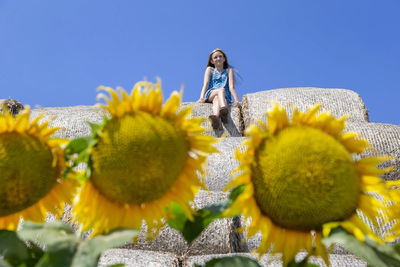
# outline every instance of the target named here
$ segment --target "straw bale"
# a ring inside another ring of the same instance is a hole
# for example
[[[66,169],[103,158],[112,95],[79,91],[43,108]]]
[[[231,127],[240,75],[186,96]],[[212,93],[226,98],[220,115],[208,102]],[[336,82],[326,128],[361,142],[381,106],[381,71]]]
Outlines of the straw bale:
[[[345,132],[355,132],[359,133],[366,139],[367,139],[372,146],[376,151],[378,155],[385,155],[389,156],[394,157],[394,160],[388,161],[383,163],[378,167],[387,167],[394,166],[396,169],[390,172],[384,174],[382,177],[387,180],[395,180],[400,179],[400,125],[396,125],[380,123],[354,123],[352,122],[347,125]],[[369,156],[373,156],[377,154],[372,150],[367,150],[361,157]]]
[[[229,253],[234,251],[234,247],[238,240],[235,231],[235,222],[230,218],[217,220],[210,224],[206,230],[189,246],[187,244],[179,232],[167,226],[161,229],[159,235],[154,240],[146,241],[144,236],[145,228],[142,229],[142,233],[136,244],[129,244],[123,247],[125,248],[158,251],[174,253],[178,255],[199,255],[213,253]],[[228,194],[222,192],[204,191],[202,190],[196,195],[193,208],[199,209],[207,205],[219,202],[228,198]]]
[[[139,250],[117,249],[111,249],[106,251],[101,255],[98,266],[100,267],[123,263],[127,267],[165,267],[163,266],[179,267],[179,260],[176,255],[170,253],[149,251]]]
[[[210,155],[207,160],[207,172],[205,178],[206,185],[209,190],[216,191],[223,191],[226,185],[231,179],[231,173],[238,165],[238,161],[234,157],[236,148],[244,149],[240,144],[247,138],[241,137],[231,137],[229,138],[221,139],[215,146],[221,153],[214,153]]]
[[[184,258],[182,264],[183,267],[193,267],[197,265],[204,266],[206,262],[212,259],[233,256],[240,256],[250,258],[257,261],[257,254],[249,253],[232,253],[230,254],[216,254],[196,256],[192,256]],[[346,255],[330,254],[329,256],[330,262],[332,267],[341,267],[345,266],[360,267],[366,267],[367,265],[365,262],[352,255]],[[279,254],[274,255],[266,254],[257,262],[263,267],[282,266],[282,262]],[[309,261],[320,266],[326,266],[323,261],[320,257],[317,258],[312,256]],[[295,259],[297,261],[301,261],[307,255],[303,252],[300,252]]]
[[[288,110],[289,115],[291,116],[294,106],[297,106],[300,111],[306,111],[309,106],[319,103],[322,103],[321,111],[330,111],[334,116],[339,117],[349,114],[350,116],[349,120],[352,121],[368,122],[368,113],[362,100],[356,92],[344,89],[331,89],[307,87],[301,87],[297,88],[284,88],[257,92],[255,93],[245,94],[242,99],[242,109],[244,124],[247,128],[250,124],[258,119],[265,121],[265,113],[272,108],[272,102],[278,102],[285,106]]]
[[[69,138],[71,139],[91,135],[91,130],[88,122],[99,123],[103,122],[103,117],[108,114],[106,111],[98,107],[92,106],[72,106],[70,107],[52,107],[36,109],[32,109],[31,119],[33,119],[40,115],[43,111],[44,115],[42,121],[47,120],[53,118],[53,120],[48,124],[53,127],[61,127],[54,135],[54,137],[63,138]]]

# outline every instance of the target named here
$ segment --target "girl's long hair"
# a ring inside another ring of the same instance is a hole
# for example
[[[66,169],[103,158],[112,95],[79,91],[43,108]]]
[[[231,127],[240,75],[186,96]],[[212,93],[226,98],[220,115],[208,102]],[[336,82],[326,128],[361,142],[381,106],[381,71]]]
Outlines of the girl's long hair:
[[[212,55],[216,52],[221,52],[223,55],[225,59],[223,66],[224,69],[232,68],[232,71],[233,69],[235,75],[233,76],[238,76],[242,81],[242,78],[236,69],[228,63],[228,59],[225,53],[222,49],[218,48],[216,48],[210,53],[207,64],[207,67],[210,67],[215,68],[215,65],[211,63],[212,59]],[[234,84],[236,84],[236,78],[234,81]]]

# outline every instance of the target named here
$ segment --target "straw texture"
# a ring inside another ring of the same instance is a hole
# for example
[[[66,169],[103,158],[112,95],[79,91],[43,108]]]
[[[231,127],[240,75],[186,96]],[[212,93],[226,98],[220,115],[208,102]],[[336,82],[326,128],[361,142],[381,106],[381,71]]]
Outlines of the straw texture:
[[[231,174],[232,170],[238,166],[238,161],[234,159],[234,152],[246,138],[242,137],[232,137],[228,138],[222,139],[214,146],[221,152],[212,154],[208,157],[207,164],[207,173],[205,178],[208,189],[214,191],[223,191],[225,187],[231,180]]]
[[[184,267],[193,267],[197,265],[204,266],[206,262],[210,260],[215,258],[219,258],[231,256],[240,256],[250,258],[257,261],[257,255],[249,253],[233,253],[231,254],[218,254],[197,256],[193,256],[184,258],[182,265]],[[340,255],[330,254],[329,256],[330,262],[332,267],[342,267],[346,266],[357,267],[364,267],[368,265],[365,262],[359,259],[352,255]],[[266,267],[271,267],[282,266],[282,262],[279,255],[270,256],[269,254],[264,256],[258,261],[261,266]],[[326,266],[321,258],[310,257],[310,262],[316,264],[320,266]],[[305,257],[305,253],[299,253],[296,257],[296,261],[301,261]]]
[[[154,240],[146,241],[144,236],[146,228],[142,229],[142,233],[136,244],[129,244],[124,246],[124,248],[158,251],[175,253],[177,255],[198,255],[214,253],[230,253],[234,251],[234,247],[239,241],[236,234],[233,230],[235,226],[232,218],[217,220],[210,224],[206,230],[189,246],[187,244],[179,232],[167,226],[161,229],[159,235]],[[205,206],[225,200],[228,198],[228,194],[221,192],[209,192],[202,190],[196,196],[192,208],[199,209]]]
[[[385,162],[379,166],[383,168],[393,166],[397,167],[392,171],[384,174],[382,177],[387,180],[395,180],[400,179],[400,125],[396,125],[379,123],[358,123],[352,122],[347,125],[345,132],[356,132],[361,134],[364,138],[368,140],[378,155],[385,155],[389,156],[394,157],[394,160]],[[367,150],[362,156],[371,156],[375,155],[375,151],[371,150]]]
[[[353,91],[342,89],[330,89],[305,87],[278,89],[243,95],[242,106],[238,105],[229,106],[229,112],[228,123],[216,130],[212,129],[208,116],[212,114],[212,104],[186,102],[181,104],[180,109],[189,106],[193,106],[191,117],[201,117],[205,119],[202,125],[207,129],[205,134],[218,137],[227,136],[215,145],[220,153],[210,155],[207,161],[207,170],[205,178],[205,182],[210,191],[201,190],[194,200],[193,208],[198,209],[227,199],[229,193],[223,192],[224,187],[231,179],[231,172],[238,166],[238,162],[234,159],[234,152],[236,148],[245,149],[239,145],[247,138],[242,136],[244,128],[257,119],[265,120],[265,113],[272,107],[271,102],[279,102],[289,109],[290,116],[294,105],[302,111],[306,110],[308,106],[318,103],[322,104],[321,111],[328,110],[337,117],[349,114],[348,124],[345,131],[356,131],[363,135],[372,145],[378,154],[383,154],[395,157],[393,161],[385,163],[382,167],[395,165],[398,169],[382,176],[384,179],[391,180],[400,178],[400,126],[380,123],[368,123],[368,113],[359,95]],[[158,237],[149,242],[144,239],[144,227],[141,236],[136,244],[127,244],[123,248],[108,250],[100,258],[99,267],[123,262],[127,266],[193,266],[197,264],[204,265],[206,261],[212,258],[237,255],[241,255],[255,259],[256,255],[242,252],[248,252],[258,247],[261,238],[259,234],[248,240],[244,240],[243,236],[234,230],[244,224],[242,217],[216,220],[189,246],[178,232],[167,226],[161,229]],[[65,138],[75,138],[90,135],[90,128],[87,122],[101,123],[104,116],[109,115],[103,110],[93,106],[76,106],[72,107],[32,109],[32,119],[43,112],[46,119],[57,116],[49,125],[61,127],[55,136]],[[337,246],[330,255],[332,266],[367,266],[364,262]],[[280,266],[282,263],[277,256],[265,255],[260,261],[261,266]],[[63,218],[70,223],[69,205]],[[312,262],[324,266],[322,260],[313,258]],[[361,156],[374,155],[374,151],[370,150]],[[300,260],[305,254],[300,252],[296,259]],[[381,231],[385,231],[388,226],[382,226]]]
[[[47,120],[53,118],[49,125],[53,127],[60,127],[60,129],[56,132],[54,136],[60,138],[71,138],[71,139],[79,137],[87,136],[91,135],[91,130],[88,122],[99,123],[103,122],[103,117],[107,115],[106,111],[100,108],[93,106],[72,106],[70,107],[53,107],[37,109],[33,109],[31,117],[32,119],[38,116],[43,112],[44,116],[43,120]]]
[[[176,255],[169,253],[158,252],[138,250],[118,249],[111,249],[106,251],[101,255],[98,266],[103,267],[123,263],[127,267],[163,267],[167,266],[174,267],[179,267],[179,261]]]

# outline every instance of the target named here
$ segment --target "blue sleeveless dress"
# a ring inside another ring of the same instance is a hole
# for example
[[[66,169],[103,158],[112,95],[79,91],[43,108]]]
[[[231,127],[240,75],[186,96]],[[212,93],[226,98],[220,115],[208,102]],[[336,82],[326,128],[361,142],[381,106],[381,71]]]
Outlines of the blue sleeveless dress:
[[[229,90],[229,79],[227,69],[224,69],[221,73],[217,72],[213,67],[212,69],[209,82],[209,86],[205,94],[204,98],[208,101],[208,99],[210,95],[212,90],[220,88],[225,88],[225,97],[228,104],[232,103],[233,101],[232,96]]]

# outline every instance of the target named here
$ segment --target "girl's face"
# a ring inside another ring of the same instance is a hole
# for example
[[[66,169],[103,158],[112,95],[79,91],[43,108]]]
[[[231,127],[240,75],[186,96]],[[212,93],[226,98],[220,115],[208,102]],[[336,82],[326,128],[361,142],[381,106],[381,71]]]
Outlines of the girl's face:
[[[225,58],[223,54],[221,52],[217,51],[212,54],[211,63],[217,66],[218,64],[218,66],[223,65],[224,61],[225,63]]]

